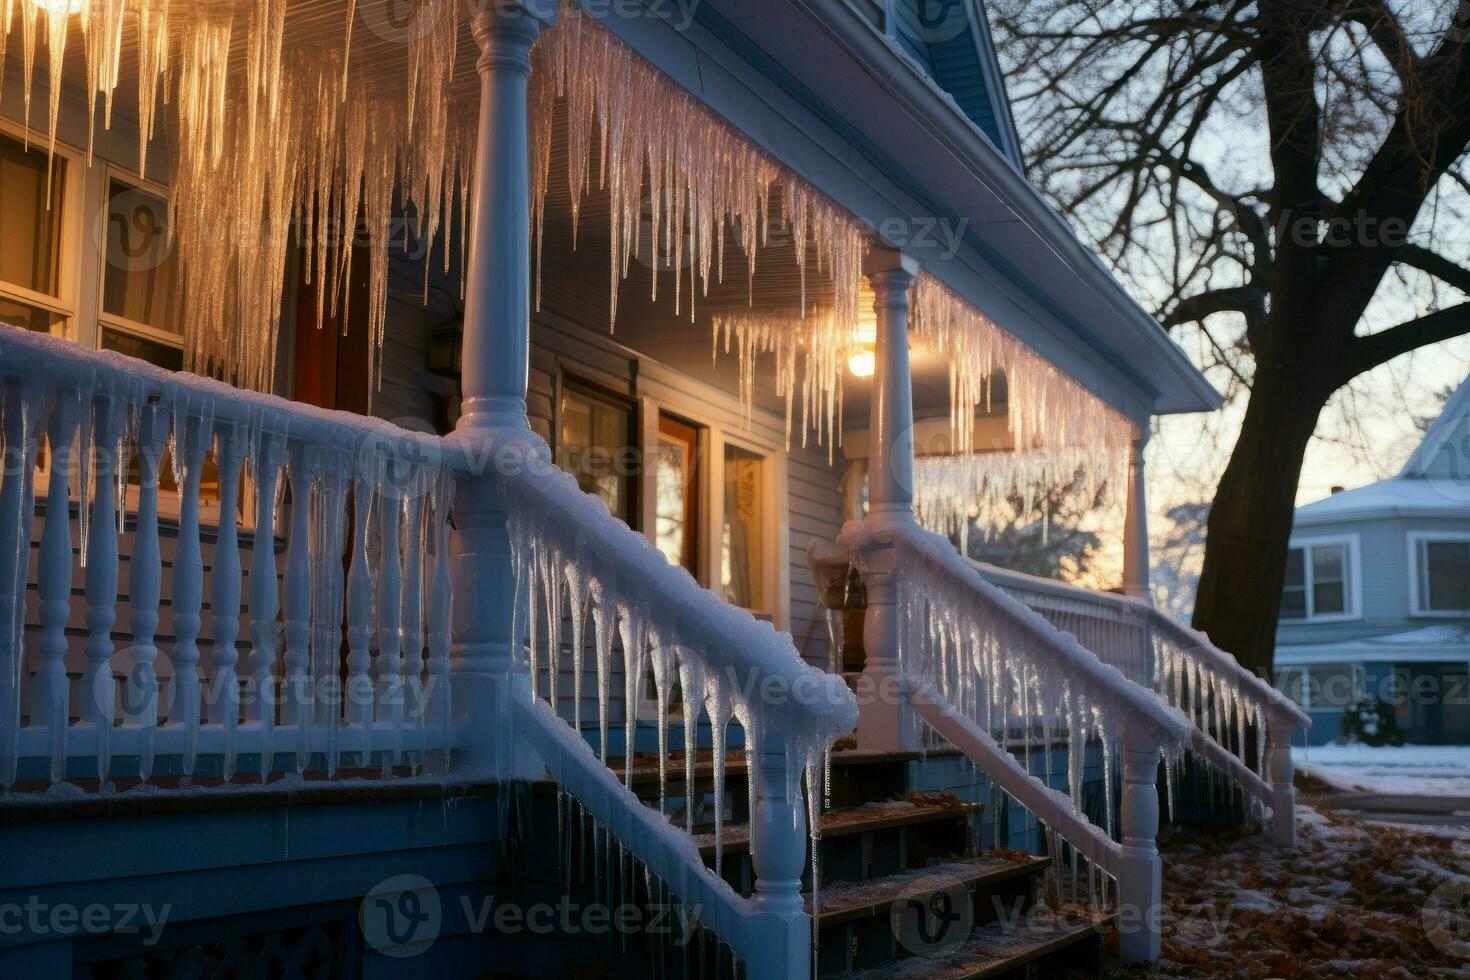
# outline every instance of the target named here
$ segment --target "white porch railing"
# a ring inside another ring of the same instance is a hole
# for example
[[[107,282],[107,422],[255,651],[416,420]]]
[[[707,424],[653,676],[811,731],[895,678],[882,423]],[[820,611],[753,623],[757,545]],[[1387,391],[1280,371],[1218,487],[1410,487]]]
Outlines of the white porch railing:
[[[1189,717],[1193,725],[1188,752],[1219,770],[1229,781],[1272,812],[1272,838],[1288,846],[1295,842],[1295,828],[1290,747],[1296,732],[1310,728],[1310,718],[1279,690],[1241,666],[1234,657],[1214,646],[1209,639],[1138,598],[1095,592],[974,562],[981,576],[1031,608],[1137,684],[1150,689]]]
[[[983,768],[993,781],[1048,826],[1048,845],[1056,857],[1064,841],[1071,853],[1072,892],[1085,861],[1090,897],[1097,894],[1097,875],[1133,927],[1120,932],[1122,956],[1128,960],[1158,958],[1161,867],[1154,840],[1159,820],[1159,800],[1155,784],[1159,763],[1172,761],[1192,737],[1190,720],[990,583],[943,538],[923,530],[906,517],[886,519],[873,515],[845,525],[840,540],[864,575],[883,575],[894,587],[903,696],[916,715]],[[1102,744],[1106,802],[1100,828],[1085,819],[1082,792],[1085,748],[1090,740]],[[1054,734],[1068,734],[1067,796],[1049,789],[1027,767],[1034,766],[1031,747],[1039,734],[1048,771]],[[1112,770],[1116,761],[1122,774],[1120,827],[1114,827]],[[1019,729],[1027,747],[1024,765],[1001,747]]]
[[[53,781],[162,773],[236,775],[358,766],[419,765],[451,748],[449,664],[448,474],[439,466],[438,440],[344,413],[325,412],[9,327],[0,332],[5,467],[0,491],[0,671],[0,787],[30,777]],[[202,475],[212,452],[219,479],[212,558],[206,567],[201,546]],[[178,485],[177,539],[166,563],[160,533],[161,469],[167,462]],[[38,462],[44,463],[44,510],[32,572]],[[254,546],[242,564],[238,517],[253,524]],[[69,639],[84,635],[84,664],[77,664]],[[27,623],[27,591],[34,586],[35,622]],[[200,639],[207,623],[209,655],[201,659]]]
[[[514,643],[526,639],[525,685],[539,673],[538,651],[547,651],[550,691],[516,699],[518,716],[532,730],[532,746],[602,830],[610,832],[687,907],[700,907],[700,919],[745,961],[750,976],[800,976],[810,970],[811,924],[801,893],[804,828],[809,828],[815,854],[823,760],[830,745],[857,725],[857,702],[841,680],[802,663],[788,634],[719,599],[619,520],[613,520],[600,500],[582,492],[573,477],[554,467],[545,444],[528,432],[511,432],[486,449],[495,461],[497,496],[505,513],[516,591]],[[615,639],[622,658],[626,733],[638,722],[639,682],[650,670],[655,681],[661,812],[667,795],[669,705],[677,683],[683,701],[685,787],[694,786],[696,732],[702,716],[711,725],[717,871],[706,870],[690,837],[694,807],[685,805],[685,827],[679,831],[660,813],[644,810],[631,791],[632,745],[625,744],[623,786],[606,771]],[[719,879],[726,729],[733,718],[743,727],[751,808],[751,860],[756,880],[754,896],[742,899]],[[584,633],[590,621],[597,687],[600,761],[580,739]],[[569,726],[554,713],[565,620],[570,620],[574,718]]]

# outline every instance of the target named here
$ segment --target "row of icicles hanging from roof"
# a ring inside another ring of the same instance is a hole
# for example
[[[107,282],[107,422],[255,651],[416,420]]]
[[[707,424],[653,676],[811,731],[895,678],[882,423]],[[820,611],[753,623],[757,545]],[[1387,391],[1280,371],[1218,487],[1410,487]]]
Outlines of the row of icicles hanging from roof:
[[[368,319],[377,377],[386,324],[390,244],[438,243],[447,275],[451,253],[464,254],[478,106],[454,89],[462,5],[451,0],[416,0],[402,88],[369,83],[351,56],[356,3],[349,3],[340,46],[287,47],[287,0],[0,0],[5,35],[19,35],[28,119],[33,68],[42,39],[49,55],[48,140],[54,144],[62,63],[72,23],[82,32],[90,118],[108,126],[125,55],[136,59],[140,173],[164,103],[172,181],[168,236],[178,255],[187,368],[250,388],[268,390],[274,376],[283,295],[293,234],[316,295],[318,324],[339,313],[347,330],[346,288],[356,228],[363,226],[369,252]],[[618,289],[640,244],[640,215],[650,208],[653,252],[676,271],[651,286],[693,320],[697,298],[723,279],[727,238],[739,245],[750,283],[773,222],[784,221],[801,278],[797,308],[778,312],[720,310],[711,319],[713,350],[739,356],[744,411],[751,411],[757,357],[774,354],[778,395],[785,399],[788,443],[795,429],[831,447],[840,439],[843,379],[850,357],[872,341],[860,332],[862,261],[869,237],[863,224],[754,145],[567,0],[562,0],[559,26],[544,33],[535,50],[531,97],[531,205],[539,308],[542,242],[555,119],[563,111],[568,133],[566,169],[574,229],[582,202],[595,186],[610,195],[609,327],[616,318]],[[912,290],[913,335],[948,360],[953,446],[972,447],[975,414],[990,409],[992,379],[1006,377],[1006,420],[1016,448],[1070,448],[1096,473],[1111,473],[1126,455],[1131,430],[1126,420],[931,276],[922,273]],[[830,282],[830,305],[816,306],[807,297],[807,267]],[[398,214],[413,214],[406,231],[395,229],[395,189]]]

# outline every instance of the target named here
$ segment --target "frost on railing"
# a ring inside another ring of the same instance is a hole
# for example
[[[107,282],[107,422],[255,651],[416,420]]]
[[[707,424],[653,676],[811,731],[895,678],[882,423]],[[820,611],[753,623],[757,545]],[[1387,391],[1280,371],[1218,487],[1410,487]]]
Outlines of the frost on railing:
[[[1311,721],[1287,697],[1210,643],[1207,637],[1172,619],[1143,600],[1114,594],[1093,592],[974,562],[981,576],[1050,621],[1058,630],[1069,632],[1103,661],[1118,668],[1135,683],[1148,688],[1187,716],[1199,734],[1215,746],[1188,754],[1225,780],[1227,794],[1237,788],[1250,790],[1252,815],[1261,820],[1267,799],[1267,748],[1273,728],[1279,734],[1309,727]],[[1171,812],[1173,792],[1186,758],[1178,758],[1169,772]],[[1209,793],[1216,793],[1215,778],[1210,778]],[[1191,748],[1205,748],[1196,737]]]
[[[25,331],[0,333],[0,377],[6,466],[0,488],[0,552],[12,559],[0,571],[0,638],[0,786],[31,778],[48,779],[215,775],[231,780],[239,773],[419,764],[450,749],[448,512],[452,483],[439,461],[438,440],[344,413],[321,411]]]
[[[632,732],[638,726],[639,682],[651,672],[655,687],[660,813],[667,812],[670,706],[677,685],[683,705],[685,787],[693,786],[696,736],[702,717],[709,724],[712,741],[716,878],[720,873],[723,850],[723,788],[727,730],[733,720],[743,729],[750,800],[756,804],[761,769],[773,753],[784,756],[785,800],[797,802],[792,815],[799,814],[803,779],[813,853],[819,828],[821,765],[832,742],[857,726],[856,701],[841,680],[802,663],[789,636],[701,588],[682,566],[673,565],[643,537],[612,517],[600,499],[582,492],[573,477],[550,466],[546,445],[533,437],[495,447],[497,459],[513,456],[524,464],[501,476],[517,589],[517,621],[511,635],[524,642],[533,679],[546,667],[547,689],[533,691],[556,707],[566,692],[558,690],[562,656],[572,656],[572,729],[580,731],[584,640],[590,624],[596,678],[598,758],[606,764],[615,656],[620,656],[625,712],[624,788],[632,779]],[[752,841],[754,864],[761,866],[759,834]],[[685,832],[693,829],[693,807],[685,805]],[[571,637],[561,635],[564,621],[570,623]],[[708,875],[703,866],[685,871]],[[549,663],[537,662],[544,650]]]
[[[1063,632],[983,578],[946,540],[905,521],[878,521],[871,518],[846,524],[840,539],[861,569],[878,561],[892,561],[897,593],[900,668],[912,683],[972,725],[988,744],[1006,747],[1024,771],[1049,787],[1064,779],[1073,817],[1096,820],[1110,838],[1118,838],[1115,815],[1121,739],[1126,725],[1143,734],[1167,763],[1176,758],[1190,736],[1188,719],[1084,648],[1074,636]],[[1088,743],[1101,745],[1105,795],[1101,814],[1086,815],[1083,789]],[[1052,747],[1060,742],[1066,746],[1065,772],[1052,772]],[[1058,814],[1044,811],[1036,814],[1058,831]],[[1069,840],[1074,861],[1085,840]]]

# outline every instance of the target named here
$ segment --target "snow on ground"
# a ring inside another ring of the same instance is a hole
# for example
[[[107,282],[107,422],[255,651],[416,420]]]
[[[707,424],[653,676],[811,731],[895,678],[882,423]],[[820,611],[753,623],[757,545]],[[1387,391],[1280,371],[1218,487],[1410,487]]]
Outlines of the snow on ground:
[[[1415,745],[1375,747],[1354,744],[1292,748],[1296,769],[1344,791],[1361,790],[1384,793],[1435,796],[1470,796],[1470,746]]]
[[[1123,970],[1126,977],[1228,977],[1309,980],[1338,977],[1419,979],[1470,976],[1470,848],[1465,842],[1362,821],[1354,816],[1298,805],[1298,848],[1280,849],[1263,836],[1242,827],[1218,831],[1166,828],[1158,840],[1165,865],[1163,955],[1157,964]]]

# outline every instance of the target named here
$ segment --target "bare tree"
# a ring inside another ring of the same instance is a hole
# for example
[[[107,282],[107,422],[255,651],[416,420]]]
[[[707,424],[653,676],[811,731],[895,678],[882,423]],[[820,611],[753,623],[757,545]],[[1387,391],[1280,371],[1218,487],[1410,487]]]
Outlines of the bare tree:
[[[1328,399],[1363,373],[1418,348],[1470,331],[1466,157],[1470,121],[1470,2],[1407,0],[990,0],[1033,175],[1168,327],[1196,345],[1205,367],[1230,396],[1246,399],[1241,427],[1209,514],[1207,546],[1194,614],[1195,625],[1256,670],[1270,668],[1294,502],[1304,455]]]

